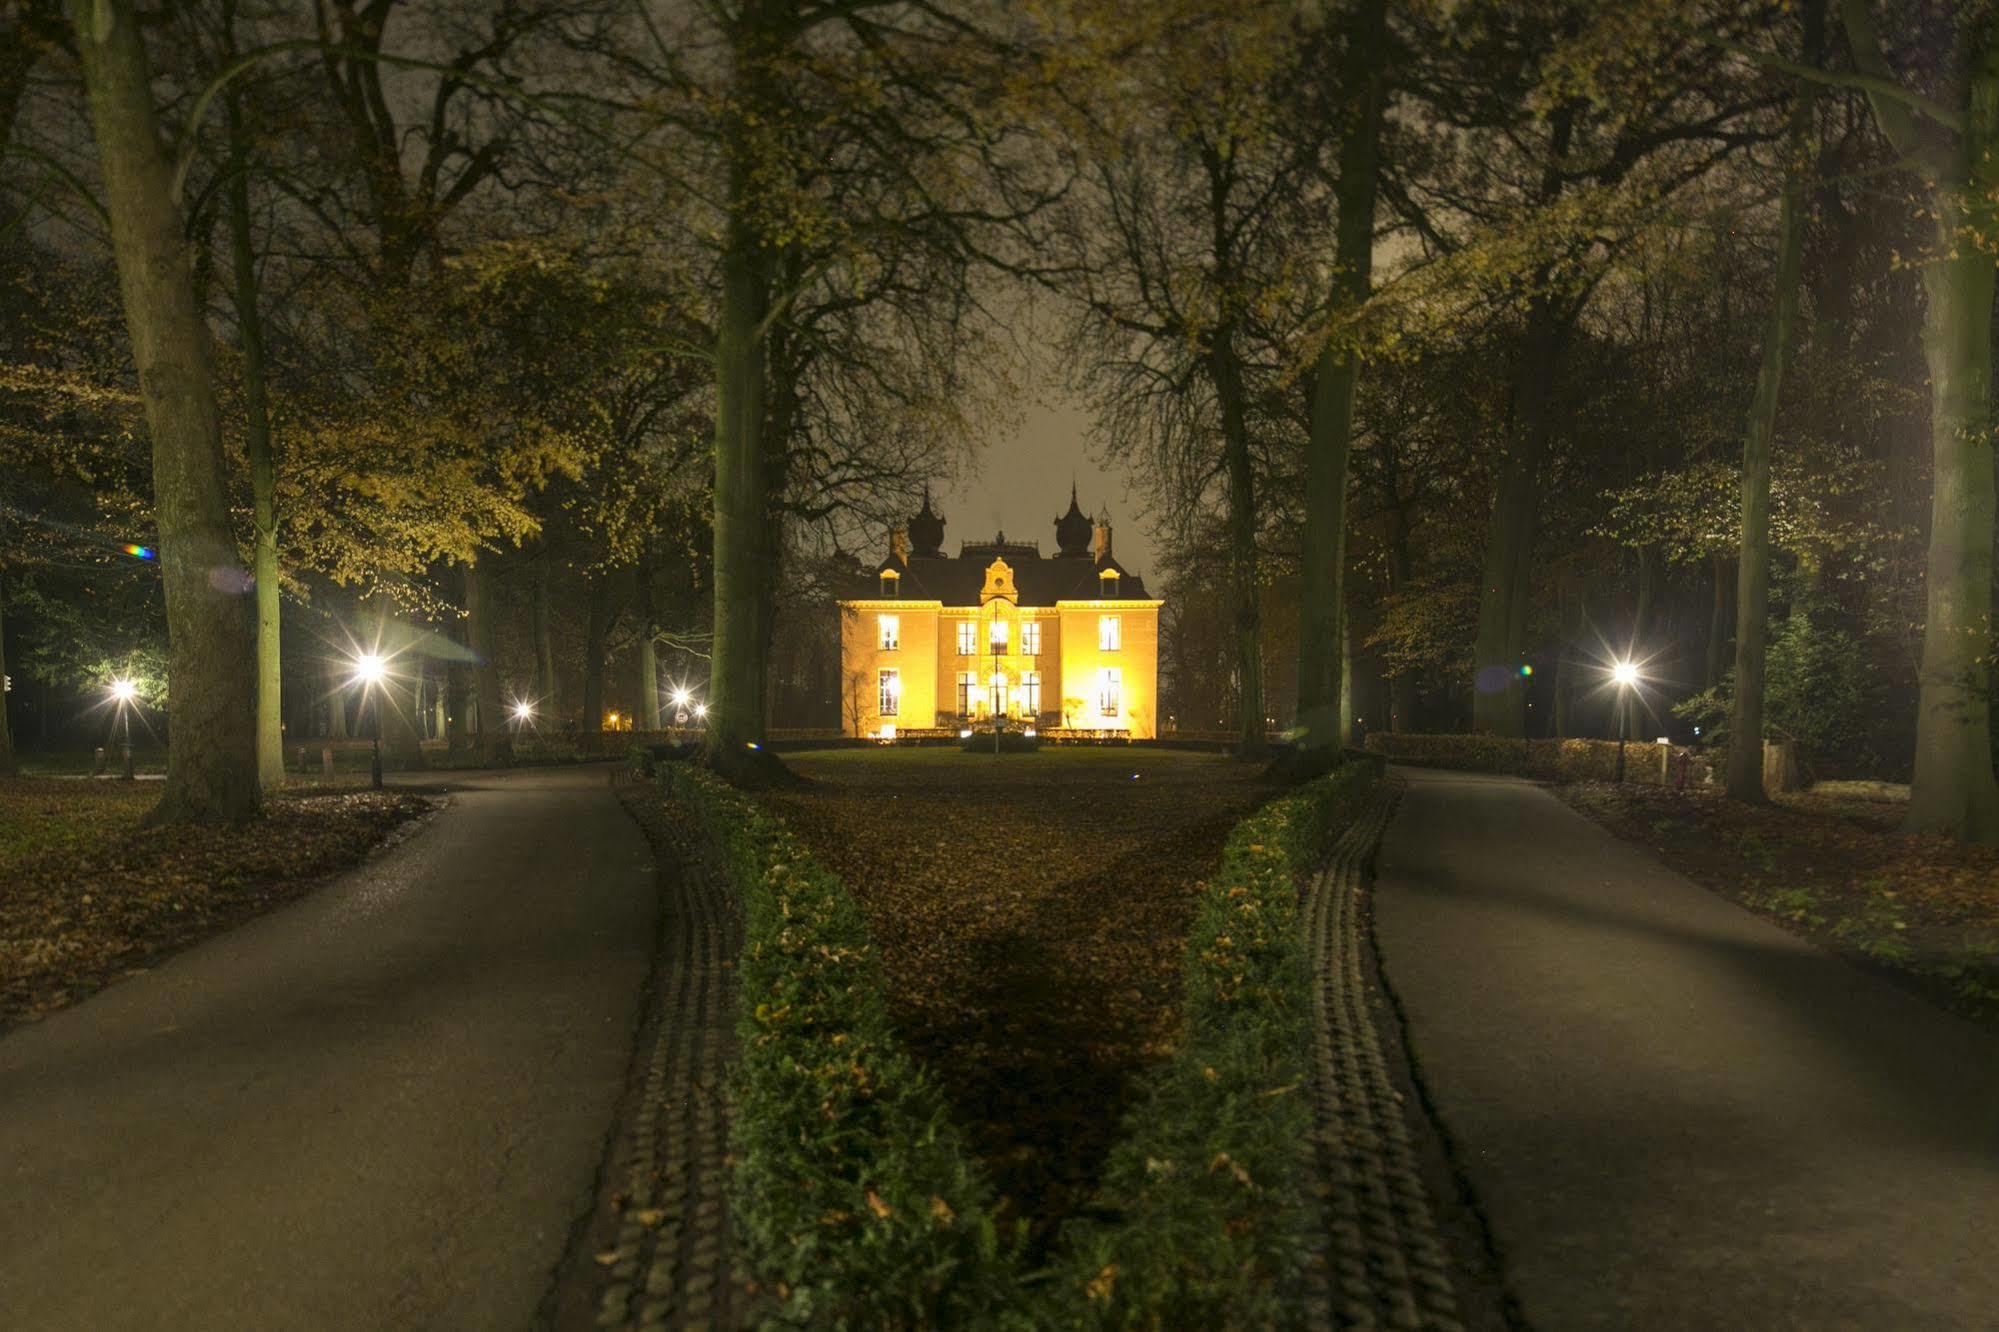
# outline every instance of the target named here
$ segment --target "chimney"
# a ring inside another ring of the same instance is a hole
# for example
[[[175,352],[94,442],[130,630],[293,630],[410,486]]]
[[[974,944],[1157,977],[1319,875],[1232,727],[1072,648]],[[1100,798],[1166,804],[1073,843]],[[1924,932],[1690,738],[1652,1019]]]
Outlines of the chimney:
[[[1092,553],[1096,563],[1101,564],[1112,558],[1112,529],[1107,520],[1099,519],[1095,526],[1092,547]]]
[[[890,530],[890,558],[899,563],[907,563],[907,546],[906,529],[902,527],[895,527]]]

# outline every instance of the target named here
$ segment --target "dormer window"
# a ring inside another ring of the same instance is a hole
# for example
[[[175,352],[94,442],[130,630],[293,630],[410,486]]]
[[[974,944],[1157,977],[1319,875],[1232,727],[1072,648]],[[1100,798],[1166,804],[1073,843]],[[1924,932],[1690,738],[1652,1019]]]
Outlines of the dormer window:
[[[1119,571],[1112,569],[1106,569],[1100,575],[1100,599],[1115,599],[1119,596],[1120,576]]]
[[[899,588],[900,574],[893,570],[883,570],[880,576],[882,598],[888,599],[899,598]]]

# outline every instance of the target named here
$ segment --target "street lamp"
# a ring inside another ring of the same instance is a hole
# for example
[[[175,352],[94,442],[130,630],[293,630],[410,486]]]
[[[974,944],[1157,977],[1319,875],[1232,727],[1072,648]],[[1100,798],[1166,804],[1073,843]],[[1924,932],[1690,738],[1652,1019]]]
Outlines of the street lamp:
[[[375,687],[384,680],[387,673],[385,661],[376,653],[361,653],[354,661],[354,677],[363,687],[363,708],[368,710],[371,720],[371,787],[379,791],[383,786],[383,774],[380,741],[379,699],[375,699],[373,707],[369,708],[370,699]]]
[[[134,760],[130,737],[130,712],[136,698],[137,688],[135,682],[125,677],[112,680],[110,687],[111,695],[117,706],[122,731],[122,778],[129,781],[135,778]]]
[[[1626,762],[1625,748],[1630,728],[1631,694],[1640,681],[1639,667],[1627,660],[1620,660],[1613,665],[1612,678],[1618,689],[1620,712],[1619,743],[1616,770],[1616,779],[1620,784],[1625,780]]]

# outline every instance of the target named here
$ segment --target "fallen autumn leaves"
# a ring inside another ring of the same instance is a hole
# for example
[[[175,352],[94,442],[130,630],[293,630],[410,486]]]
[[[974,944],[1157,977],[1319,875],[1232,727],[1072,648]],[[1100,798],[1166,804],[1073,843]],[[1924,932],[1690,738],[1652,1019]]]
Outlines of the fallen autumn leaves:
[[[145,784],[51,780],[0,781],[0,1029],[74,1002],[117,978],[296,896],[323,876],[358,861],[396,827],[431,807],[419,796],[395,793],[280,794],[267,799],[265,817],[246,827],[139,828],[139,820],[159,795]]]
[[[934,750],[836,751],[787,759],[814,786],[764,796],[865,906],[899,1034],[934,1070],[1013,1216],[1024,1216],[1040,1238],[1093,1192],[1104,1154],[1119,1133],[1132,1075],[1167,1052],[1179,1031],[1183,952],[1196,884],[1211,870],[1234,823],[1269,794],[1257,766],[1210,755],[1165,751],[1077,749],[998,757]]]
[[[1673,868],[1741,905],[1831,950],[1880,968],[1953,1011],[1999,1030],[1999,849],[1958,843],[1942,837],[1899,834],[1902,805],[1845,793],[1836,786],[1777,796],[1770,805],[1754,806],[1724,799],[1716,791],[1583,781],[1555,789],[1560,796],[1618,836],[1646,846]]]

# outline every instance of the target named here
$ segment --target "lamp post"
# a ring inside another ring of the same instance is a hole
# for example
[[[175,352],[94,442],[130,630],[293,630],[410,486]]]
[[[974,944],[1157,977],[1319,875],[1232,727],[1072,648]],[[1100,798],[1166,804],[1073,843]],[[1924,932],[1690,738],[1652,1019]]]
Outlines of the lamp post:
[[[386,676],[386,665],[380,656],[374,653],[362,653],[355,660],[355,677],[363,686],[363,705],[370,717],[371,761],[371,788],[377,790],[383,789],[383,771],[380,744],[379,698],[374,697],[376,687]]]
[[[1637,665],[1627,661],[1619,661],[1613,665],[1612,676],[1618,688],[1620,717],[1616,771],[1616,779],[1620,784],[1625,780],[1626,762],[1626,747],[1630,726],[1630,708],[1631,694],[1640,680]]]
[[[131,679],[114,679],[110,687],[112,696],[117,706],[121,725],[122,761],[122,780],[135,780],[134,760],[130,736],[130,712],[136,697],[136,685]]]

